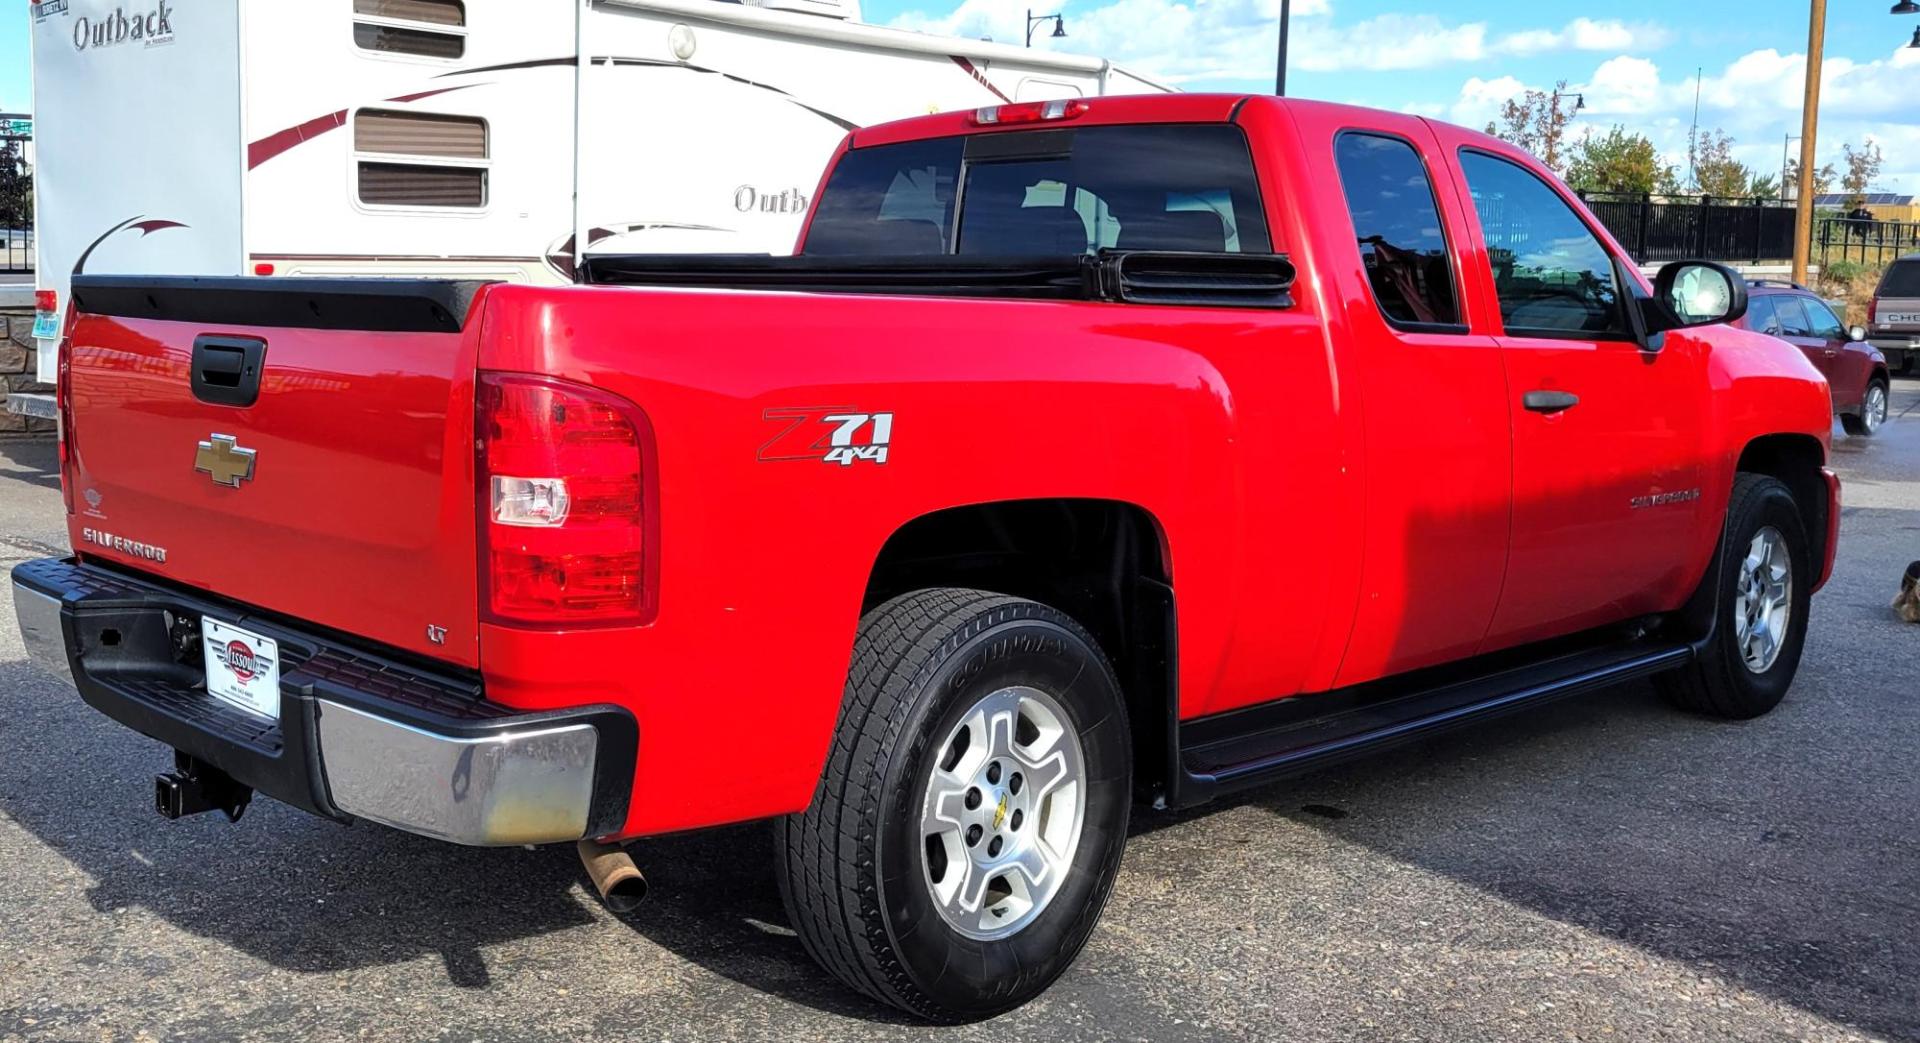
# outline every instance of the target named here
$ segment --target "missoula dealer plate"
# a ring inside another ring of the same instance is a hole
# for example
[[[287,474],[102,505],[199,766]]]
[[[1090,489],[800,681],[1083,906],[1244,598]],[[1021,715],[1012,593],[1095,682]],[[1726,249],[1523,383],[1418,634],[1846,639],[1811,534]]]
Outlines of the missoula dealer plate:
[[[280,665],[276,641],[241,628],[202,616],[202,637],[208,694],[247,711],[277,720],[280,712]]]

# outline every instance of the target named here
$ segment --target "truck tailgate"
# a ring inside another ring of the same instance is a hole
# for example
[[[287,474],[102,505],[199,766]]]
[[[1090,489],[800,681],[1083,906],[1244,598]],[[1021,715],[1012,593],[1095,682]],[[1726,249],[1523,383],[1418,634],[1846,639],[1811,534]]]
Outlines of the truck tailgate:
[[[480,284],[410,280],[194,279],[79,277],[74,288],[76,315],[65,350],[66,465],[73,545],[84,558],[118,563],[286,616],[469,667],[477,666],[476,561],[472,417],[476,338],[462,328]]]

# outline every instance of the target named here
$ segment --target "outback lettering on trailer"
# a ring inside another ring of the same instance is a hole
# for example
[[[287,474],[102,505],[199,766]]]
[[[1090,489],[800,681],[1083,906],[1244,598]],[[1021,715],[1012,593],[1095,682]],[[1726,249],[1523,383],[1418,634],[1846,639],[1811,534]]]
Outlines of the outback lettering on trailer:
[[[893,422],[892,412],[865,412],[849,407],[813,407],[809,408],[771,408],[764,411],[763,420],[783,424],[781,431],[761,447],[757,457],[761,462],[812,460],[849,466],[862,460],[884,465],[888,460]]]
[[[145,12],[137,10],[130,15],[124,8],[117,8],[95,20],[83,16],[76,19],[73,34],[76,50],[96,49],[141,40],[148,46],[172,42],[174,36],[170,19],[174,9],[164,0]]]

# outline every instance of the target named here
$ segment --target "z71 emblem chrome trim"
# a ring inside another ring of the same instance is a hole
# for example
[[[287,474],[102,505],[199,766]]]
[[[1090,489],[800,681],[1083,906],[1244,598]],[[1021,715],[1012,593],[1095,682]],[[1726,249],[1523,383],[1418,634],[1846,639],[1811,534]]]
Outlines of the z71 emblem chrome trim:
[[[235,437],[216,433],[209,439],[198,443],[194,466],[196,471],[208,474],[216,484],[238,488],[242,482],[253,477],[257,451],[237,446]]]

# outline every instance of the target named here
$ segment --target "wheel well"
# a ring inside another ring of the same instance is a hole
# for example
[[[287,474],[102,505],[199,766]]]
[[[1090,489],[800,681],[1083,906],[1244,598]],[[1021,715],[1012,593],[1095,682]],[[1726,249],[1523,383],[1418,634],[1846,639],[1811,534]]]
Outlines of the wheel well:
[[[1171,768],[1171,722],[1175,712],[1175,636],[1170,567],[1160,526],[1145,509],[1119,501],[1061,498],[994,502],[947,509],[917,518],[898,529],[881,550],[867,584],[862,613],[900,594],[929,587],[960,586],[1031,599],[1064,611],[1088,629],[1111,661],[1126,696],[1133,739],[1136,791],[1149,801],[1165,792]]]
[[[1885,365],[1875,365],[1870,376],[1870,383],[1876,381],[1890,388],[1890,371]]]
[[[1824,453],[1820,442],[1812,436],[1796,434],[1762,436],[1749,443],[1742,453],[1737,466],[1738,471],[1769,475],[1782,481],[1792,494],[1811,543],[1812,559],[1816,564],[1825,560],[1828,525],[1828,489],[1820,472],[1824,462]]]

